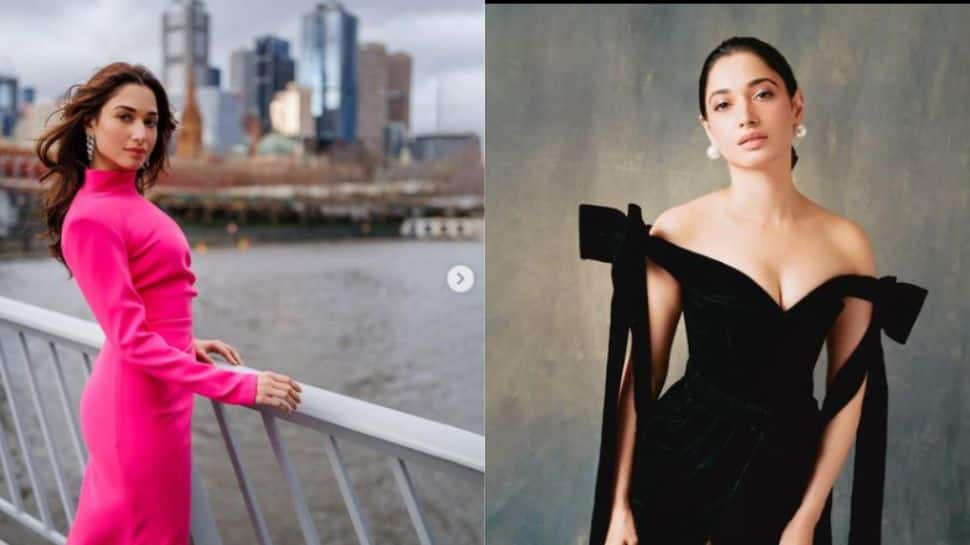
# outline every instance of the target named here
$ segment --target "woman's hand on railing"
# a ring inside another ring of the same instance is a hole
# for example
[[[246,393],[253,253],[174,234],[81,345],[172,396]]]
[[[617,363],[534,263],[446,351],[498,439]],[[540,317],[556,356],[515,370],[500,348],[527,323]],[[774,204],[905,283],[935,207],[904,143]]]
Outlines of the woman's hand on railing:
[[[237,349],[227,343],[217,339],[213,340],[198,339],[194,339],[193,342],[197,361],[211,364],[216,362],[208,353],[216,353],[220,355],[229,363],[233,365],[244,365],[242,358]]]
[[[255,404],[270,406],[288,413],[297,409],[301,399],[299,394],[302,390],[298,383],[289,376],[270,371],[260,371],[258,378]]]

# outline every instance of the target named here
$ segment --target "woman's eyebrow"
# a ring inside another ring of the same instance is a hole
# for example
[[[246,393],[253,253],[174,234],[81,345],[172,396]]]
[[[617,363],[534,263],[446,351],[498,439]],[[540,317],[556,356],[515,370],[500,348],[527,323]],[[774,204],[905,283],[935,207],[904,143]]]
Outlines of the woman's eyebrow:
[[[119,108],[127,110],[133,112],[137,113],[136,109],[126,105],[118,105],[115,109]],[[157,112],[154,110],[148,111],[148,115],[157,115]]]
[[[771,83],[777,86],[777,83],[772,79],[768,77],[759,77],[761,78],[756,78],[747,83],[747,87],[752,87],[758,84],[766,81]],[[713,95],[728,93],[731,91],[725,88],[713,92],[709,95],[708,102],[715,96]]]

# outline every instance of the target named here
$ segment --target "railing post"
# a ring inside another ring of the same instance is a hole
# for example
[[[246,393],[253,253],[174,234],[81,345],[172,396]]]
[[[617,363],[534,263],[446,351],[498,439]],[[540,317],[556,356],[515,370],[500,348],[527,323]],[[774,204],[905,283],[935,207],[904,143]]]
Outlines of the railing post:
[[[77,416],[77,412],[72,410],[69,403],[66,382],[60,360],[59,354],[53,341],[48,341],[53,359],[56,375],[59,397],[65,417],[70,429],[72,442],[79,465],[82,471],[85,466],[87,453],[83,446],[83,440],[79,420]]]
[[[307,545],[321,545],[315,524],[310,513],[302,487],[294,465],[287,451],[274,416],[270,415],[268,410],[261,409],[262,417],[273,450],[283,472],[288,486],[290,490],[297,517]]]
[[[369,527],[361,509],[349,474],[346,469],[341,452],[335,438],[328,434],[326,438],[327,451],[345,503],[361,545],[373,545]]]
[[[396,458],[389,458],[392,469],[414,527],[422,545],[433,545],[433,541],[425,518],[418,502],[408,470],[403,460]]]
[[[218,401],[211,400],[212,406],[218,422],[244,501],[260,545],[272,545],[271,538],[257,498],[243,466],[239,451],[231,430],[228,414]]]

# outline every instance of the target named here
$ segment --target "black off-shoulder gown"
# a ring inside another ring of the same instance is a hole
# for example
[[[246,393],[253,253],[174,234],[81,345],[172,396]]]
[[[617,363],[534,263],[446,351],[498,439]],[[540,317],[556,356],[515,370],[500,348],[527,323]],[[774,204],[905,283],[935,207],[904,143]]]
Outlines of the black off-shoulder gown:
[[[589,545],[603,545],[609,525],[616,468],[618,395],[628,336],[632,338],[632,360],[637,427],[629,499],[640,544],[666,545],[777,545],[784,529],[796,511],[810,479],[824,427],[859,390],[868,375],[855,447],[849,545],[879,545],[881,536],[887,421],[887,383],[880,331],[901,344],[905,343],[928,293],[926,289],[889,276],[839,275],[824,281],[786,311],[751,277],[731,265],[650,234],[639,206],[630,203],[627,214],[613,208],[588,204],[579,206],[580,257],[610,263],[613,287],[603,422]],[[685,374],[655,401],[650,394],[650,344],[646,283],[646,258],[665,268],[680,284],[689,351]],[[813,372],[826,336],[844,306],[843,297],[857,297],[872,301],[871,321],[864,335],[828,385],[821,408],[813,394]],[[815,532],[814,545],[832,545],[831,492]]]

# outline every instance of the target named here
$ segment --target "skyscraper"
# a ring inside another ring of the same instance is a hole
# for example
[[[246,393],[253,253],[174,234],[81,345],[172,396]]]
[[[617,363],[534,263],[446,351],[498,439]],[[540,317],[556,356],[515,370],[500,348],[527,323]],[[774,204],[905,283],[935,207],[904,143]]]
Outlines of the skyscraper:
[[[383,132],[388,119],[388,104],[387,89],[388,77],[387,54],[385,46],[379,43],[368,43],[361,45],[359,54],[358,133],[359,138],[370,151],[377,153],[383,152]]]
[[[408,136],[411,69],[411,57],[403,52],[388,53],[386,47],[380,43],[361,44],[359,56],[358,137],[369,150],[396,158]]]
[[[409,54],[402,52],[396,52],[388,55],[387,59],[388,71],[387,89],[388,95],[388,120],[401,123],[410,130],[410,105],[411,93],[412,61]]]
[[[210,67],[208,58],[210,34],[210,20],[201,0],[177,0],[164,12],[162,24],[163,50],[162,79],[166,89],[183,93],[186,85],[189,60],[193,61],[195,69],[194,77],[196,85],[218,85],[218,70]]]
[[[203,121],[201,139],[204,149],[212,153],[221,154],[230,152],[233,147],[244,142],[242,121],[243,117],[241,101],[230,93],[213,86],[204,86],[196,88],[196,101]]]
[[[288,83],[294,80],[295,64],[289,53],[289,41],[270,35],[260,36],[255,40],[254,59],[254,76],[255,108],[258,113],[264,131],[268,131],[271,127],[270,112],[269,106],[277,91],[285,89]]]
[[[230,58],[229,84],[230,92],[240,99],[243,115],[251,113],[258,114],[258,109],[256,105],[255,74],[255,55],[253,51],[245,49],[237,49],[232,52]]]
[[[339,1],[318,4],[315,10],[301,17],[301,55],[298,71],[298,83],[311,89],[311,112],[315,119],[317,138],[324,144],[336,141],[351,141],[357,138],[358,49],[357,38],[357,17],[348,13]]]

